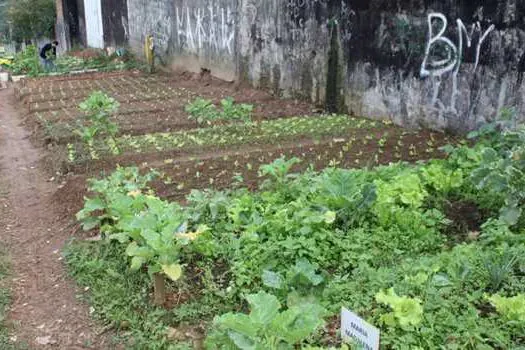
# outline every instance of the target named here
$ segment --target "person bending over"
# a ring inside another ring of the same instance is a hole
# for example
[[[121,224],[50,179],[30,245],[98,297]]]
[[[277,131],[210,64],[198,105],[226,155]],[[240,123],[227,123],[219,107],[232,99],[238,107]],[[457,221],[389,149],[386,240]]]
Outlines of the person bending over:
[[[41,51],[40,52],[40,56],[41,62],[46,72],[55,69],[55,65],[54,65],[53,61],[56,57],[56,48],[59,44],[58,41],[54,41],[51,43],[49,43],[42,47]]]

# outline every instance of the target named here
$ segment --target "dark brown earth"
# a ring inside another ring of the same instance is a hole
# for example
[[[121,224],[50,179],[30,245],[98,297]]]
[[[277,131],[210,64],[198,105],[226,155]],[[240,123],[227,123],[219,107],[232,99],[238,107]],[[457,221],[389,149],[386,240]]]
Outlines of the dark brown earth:
[[[14,106],[13,89],[0,90],[0,187],[2,191],[0,204],[3,208],[0,224],[1,240],[9,249],[13,270],[12,288],[13,298],[8,321],[12,327],[12,339],[29,344],[30,348],[45,349],[108,349],[110,345],[103,333],[90,319],[88,306],[80,302],[77,297],[81,291],[77,290],[74,283],[67,277],[61,258],[61,249],[71,234],[68,221],[52,199],[56,186],[39,166],[43,151],[33,146],[29,140],[29,134],[20,124],[20,119]]]

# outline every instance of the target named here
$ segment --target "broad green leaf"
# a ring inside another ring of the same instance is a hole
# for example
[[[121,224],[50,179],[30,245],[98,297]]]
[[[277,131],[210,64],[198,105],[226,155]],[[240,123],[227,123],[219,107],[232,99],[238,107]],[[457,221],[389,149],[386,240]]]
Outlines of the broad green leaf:
[[[141,247],[135,242],[131,242],[128,246],[126,250],[126,254],[131,257],[138,256],[138,257],[142,257],[146,259],[150,259],[154,257],[154,253],[150,248],[146,247]]]
[[[98,218],[94,217],[90,217],[82,220],[82,229],[85,231],[89,231],[95,228],[100,225],[100,221]]]
[[[235,332],[252,338],[256,337],[259,329],[259,325],[255,324],[248,315],[242,314],[237,314],[229,313],[219,317],[215,317],[214,324],[221,329],[230,330]]]
[[[172,281],[176,281],[179,280],[182,275],[182,268],[180,264],[172,264],[170,265],[162,265],[162,270]]]
[[[256,350],[257,348],[255,343],[252,338],[243,334],[233,331],[228,331],[228,336],[239,349],[244,350]]]
[[[392,308],[394,316],[402,327],[411,325],[416,326],[421,323],[423,316],[423,309],[421,305],[421,301],[417,298],[411,298],[403,296],[398,296],[392,287],[386,293],[382,291],[376,294],[376,301],[387,305]]]
[[[273,334],[282,338],[285,339],[288,344],[293,345],[297,344],[310,336],[320,327],[325,323],[322,318],[324,311],[324,309],[318,305],[312,304],[307,304],[300,307],[293,307],[279,314],[273,321],[271,325],[271,330]]]
[[[102,210],[106,208],[106,206],[102,199],[98,197],[94,197],[96,198],[90,198],[85,200],[84,206],[84,210],[86,210],[92,212],[98,210]]]
[[[145,240],[147,245],[151,247],[154,250],[158,252],[164,248],[164,245],[162,241],[161,242],[161,237],[159,233],[151,229],[146,229],[141,231],[141,235]]]
[[[250,305],[251,309],[250,316],[249,316],[252,322],[262,325],[266,325],[270,323],[276,316],[279,312],[281,305],[276,297],[270,294],[261,291],[260,293],[248,295],[246,298]]]
[[[500,220],[501,220],[510,226],[516,225],[518,222],[522,212],[521,208],[513,207],[505,207],[501,209],[500,216]]]
[[[130,239],[130,237],[127,232],[121,232],[117,233],[109,235],[108,239],[111,240],[115,240],[121,243],[125,243],[129,241]]]
[[[495,150],[491,148],[487,148],[483,150],[482,156],[482,160],[487,163],[491,163],[496,161],[500,158]]]
[[[283,280],[282,276],[278,273],[273,272],[268,270],[264,270],[262,276],[263,284],[268,287],[276,289],[281,289],[283,284]]]
[[[324,280],[322,276],[316,273],[315,267],[305,258],[300,258],[296,263],[292,271],[297,275],[303,276],[305,278],[314,286],[321,284]]]
[[[140,269],[146,261],[146,258],[136,256],[132,258],[131,263],[130,269],[133,271],[136,271]]]

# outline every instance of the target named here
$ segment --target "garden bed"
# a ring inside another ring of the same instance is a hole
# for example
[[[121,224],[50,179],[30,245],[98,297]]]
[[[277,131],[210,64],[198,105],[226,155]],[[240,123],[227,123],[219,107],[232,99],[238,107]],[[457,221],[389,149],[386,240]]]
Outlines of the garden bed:
[[[115,75],[97,74],[67,78],[29,81],[18,91],[40,143],[47,137],[51,151],[50,171],[64,175],[56,199],[64,204],[64,215],[70,217],[81,209],[86,196],[85,208],[76,217],[87,231],[79,237],[96,237],[88,242],[75,240],[66,250],[66,260],[73,277],[86,289],[96,314],[122,337],[127,348],[200,348],[205,339],[210,348],[243,344],[266,349],[278,343],[283,349],[340,346],[339,308],[346,307],[381,329],[381,348],[503,349],[524,347],[522,314],[504,308],[508,303],[520,304],[524,289],[523,196],[519,175],[523,154],[523,135],[493,134],[472,148],[444,146],[467,144],[445,134],[421,130],[404,130],[389,123],[342,115],[319,115],[316,108],[305,102],[277,99],[268,94],[197,75],[162,76],[124,73]],[[104,121],[96,125],[107,133],[90,138],[74,134],[80,113],[76,105],[89,96],[82,113]],[[272,310],[263,321],[272,323],[265,328],[253,320],[261,310]],[[106,175],[97,181],[87,181],[102,172]],[[504,177],[506,186],[494,180]],[[95,89],[108,94],[90,94]]]

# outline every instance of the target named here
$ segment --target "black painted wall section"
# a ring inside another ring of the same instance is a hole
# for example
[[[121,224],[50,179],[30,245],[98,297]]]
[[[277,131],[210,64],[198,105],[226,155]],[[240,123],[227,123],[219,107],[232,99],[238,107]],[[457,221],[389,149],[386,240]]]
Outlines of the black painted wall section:
[[[120,46],[126,44],[128,40],[128,21],[127,0],[102,0],[102,14],[104,33],[104,41],[107,46]]]

